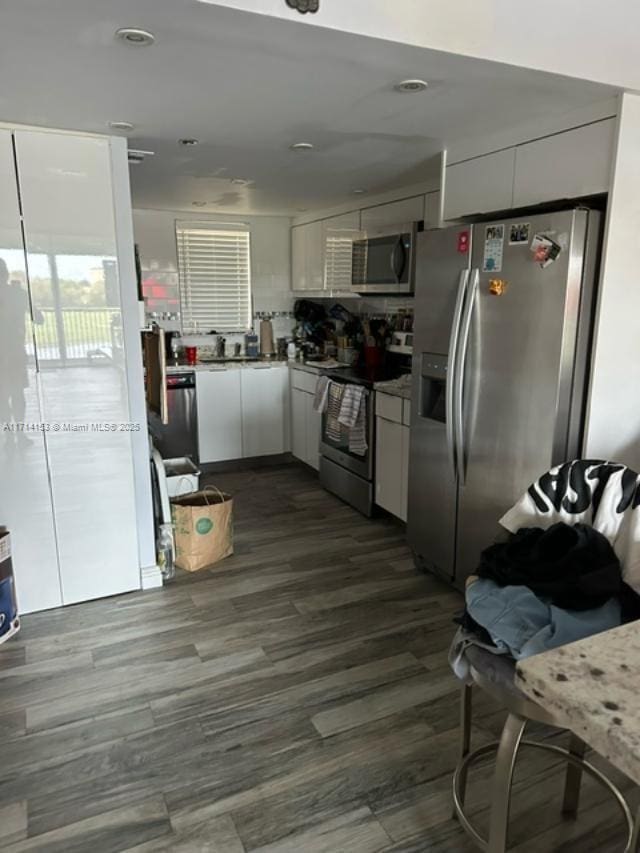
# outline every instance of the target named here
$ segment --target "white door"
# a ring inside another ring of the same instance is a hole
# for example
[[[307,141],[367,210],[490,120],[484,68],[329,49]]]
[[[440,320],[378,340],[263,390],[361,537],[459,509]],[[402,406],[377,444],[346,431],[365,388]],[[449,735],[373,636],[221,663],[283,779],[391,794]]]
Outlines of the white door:
[[[45,433],[37,428],[44,421],[40,406],[31,314],[26,272],[11,135],[9,131],[0,131],[0,313],[0,524],[6,526],[11,534],[14,572],[19,609],[23,613],[62,605],[62,596],[53,520],[53,510],[46,458]],[[48,322],[50,314],[43,316],[35,299],[34,312],[38,322]]]
[[[279,454],[285,452],[285,425],[288,412],[287,400],[288,394],[288,367],[249,367],[239,371],[241,379],[242,415],[242,456],[251,457]]]
[[[201,370],[196,372],[196,386],[198,421],[199,461],[204,463],[238,459],[242,457],[242,425],[240,369],[234,368],[221,370]]]
[[[376,460],[375,483],[375,501],[379,506],[398,517],[402,517],[405,503],[403,492],[403,470],[404,466],[403,451],[403,433],[406,428],[400,424],[378,417],[376,424]]]
[[[44,322],[34,327],[41,384],[43,421],[51,426],[45,438],[50,473],[63,602],[67,604],[140,588],[131,429],[146,429],[146,424],[131,425],[125,367],[109,140],[33,131],[20,131],[15,134],[19,182],[23,207],[28,270],[33,304],[41,310]]]

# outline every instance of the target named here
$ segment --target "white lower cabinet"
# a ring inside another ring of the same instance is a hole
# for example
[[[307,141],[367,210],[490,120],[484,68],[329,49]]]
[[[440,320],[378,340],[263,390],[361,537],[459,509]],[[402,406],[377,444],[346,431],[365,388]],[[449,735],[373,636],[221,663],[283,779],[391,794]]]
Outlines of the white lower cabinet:
[[[237,459],[242,457],[242,437],[241,370],[232,368],[223,370],[205,370],[196,372],[196,394],[197,398],[199,454],[200,462],[205,463]]]
[[[375,501],[377,505],[404,521],[407,517],[408,478],[410,430],[403,415],[410,405],[409,401],[379,392],[376,396],[376,410],[378,414],[376,419],[375,470]],[[388,412],[393,419],[379,416],[381,411]]]
[[[245,368],[239,371],[241,379],[242,423],[242,456],[253,457],[280,454],[288,450],[288,438],[289,404],[288,397],[289,383],[288,368],[284,366],[266,367],[261,366]]]
[[[291,448],[294,456],[317,470],[319,469],[319,450],[321,430],[321,414],[315,411],[313,406],[314,394],[296,387],[293,374],[303,372],[295,370],[292,374],[291,405]]]
[[[202,464],[285,453],[289,448],[289,382],[287,365],[261,366],[203,370],[196,371],[196,386],[198,421],[199,459]]]

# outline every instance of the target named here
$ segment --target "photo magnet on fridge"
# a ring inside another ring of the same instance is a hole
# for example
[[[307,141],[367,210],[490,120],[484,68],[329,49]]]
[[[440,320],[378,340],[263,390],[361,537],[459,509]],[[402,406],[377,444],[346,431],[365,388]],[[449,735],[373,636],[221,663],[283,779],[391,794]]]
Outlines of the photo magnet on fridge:
[[[514,223],[510,225],[509,234],[509,245],[525,245],[529,243],[530,227],[530,223]]]
[[[530,249],[533,255],[533,260],[540,264],[541,268],[545,268],[554,262],[557,258],[561,251],[561,246],[549,237],[541,234],[536,234],[531,242]]]
[[[499,272],[502,268],[504,237],[504,224],[494,225],[486,226],[485,231],[483,262],[482,272]]]

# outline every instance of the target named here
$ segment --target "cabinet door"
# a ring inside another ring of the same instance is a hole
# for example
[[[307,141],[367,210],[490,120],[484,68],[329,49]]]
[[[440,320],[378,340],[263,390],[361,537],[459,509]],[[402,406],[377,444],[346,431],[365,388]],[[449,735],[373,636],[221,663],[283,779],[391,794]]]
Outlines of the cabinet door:
[[[440,191],[426,193],[425,198],[424,223],[424,229],[433,229],[443,227],[441,216],[440,203],[441,195]]]
[[[321,221],[292,227],[292,290],[322,290],[324,286],[324,261],[323,226]]]
[[[324,278],[326,288],[330,290],[339,290],[350,291],[351,285],[352,253],[353,240],[360,234],[360,211],[354,211],[338,216],[332,217],[322,221],[325,271]]]
[[[106,139],[21,130],[15,134],[19,181],[23,207],[28,269],[34,307],[41,309],[35,327],[36,348],[40,375],[43,420],[53,425],[46,438],[63,599],[67,604],[140,588],[133,457],[124,345],[118,255],[115,228],[110,148]]]
[[[306,439],[307,451],[306,460],[309,465],[319,471],[320,463],[320,453],[319,449],[321,433],[321,423],[322,417],[321,413],[315,411],[313,406],[314,398],[314,394],[306,394]]]
[[[317,221],[304,226],[306,231],[307,275],[308,287],[312,290],[323,290],[325,285],[324,278],[324,262],[323,225],[321,221]]]
[[[227,369],[225,370],[201,370],[196,372],[196,387],[198,422],[199,460],[204,463],[236,459],[242,458],[242,426],[240,369]]]
[[[307,399],[310,395],[296,388],[292,388],[291,393],[291,440],[292,454],[301,461],[307,462]]]
[[[361,229],[365,232],[383,228],[406,225],[410,223],[422,220],[424,216],[424,208],[425,200],[424,195],[418,195],[409,198],[377,206],[366,208],[361,211]]]
[[[408,502],[409,457],[410,455],[410,428],[406,426],[402,426],[402,461],[401,484],[401,499],[400,512],[399,516],[403,521],[407,522]]]
[[[515,160],[515,149],[511,148],[448,166],[446,170],[445,182],[444,219],[449,220],[484,212],[506,210],[512,207]]]
[[[53,510],[45,452],[45,434],[36,427],[43,421],[39,398],[32,321],[25,265],[11,133],[0,130],[0,277],[0,468],[2,483],[0,490],[0,523],[10,530],[12,544],[14,573],[20,612],[25,613],[62,605],[62,599],[53,518]],[[50,310],[43,316],[36,300],[33,310],[38,321],[50,322]],[[34,430],[23,431],[19,424],[33,424]]]
[[[291,289],[295,291],[299,290],[303,290],[307,288],[306,279],[306,235],[305,226],[293,226],[291,229]]]
[[[609,188],[615,138],[615,119],[608,119],[519,146],[516,151],[514,191],[514,207],[608,192]]]
[[[250,367],[239,370],[241,378],[242,414],[242,456],[251,457],[279,454],[285,452],[285,423],[288,412],[288,376],[286,367]]]
[[[403,432],[404,428],[401,424],[392,422],[378,417],[376,421],[376,460],[375,485],[376,503],[397,517],[402,517],[404,505],[403,492]]]

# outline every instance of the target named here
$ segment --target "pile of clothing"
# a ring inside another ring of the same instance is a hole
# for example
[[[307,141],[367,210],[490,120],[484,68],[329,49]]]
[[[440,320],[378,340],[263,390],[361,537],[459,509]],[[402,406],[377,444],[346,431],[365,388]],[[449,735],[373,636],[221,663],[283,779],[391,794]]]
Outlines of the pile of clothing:
[[[469,675],[463,652],[471,644],[519,659],[563,645],[640,618],[640,582],[638,561],[640,542],[640,490],[638,474],[623,466],[597,460],[580,460],[554,468],[536,482],[500,522],[511,533],[507,541],[493,544],[482,553],[476,573],[468,579],[465,594],[466,606],[449,655],[455,673],[465,681]]]
[[[324,434],[331,441],[338,444],[347,444],[350,452],[362,456],[366,454],[368,447],[366,439],[366,396],[368,392],[363,386],[333,381],[322,375],[317,382],[314,400],[314,408],[317,412],[326,413],[326,424]]]

